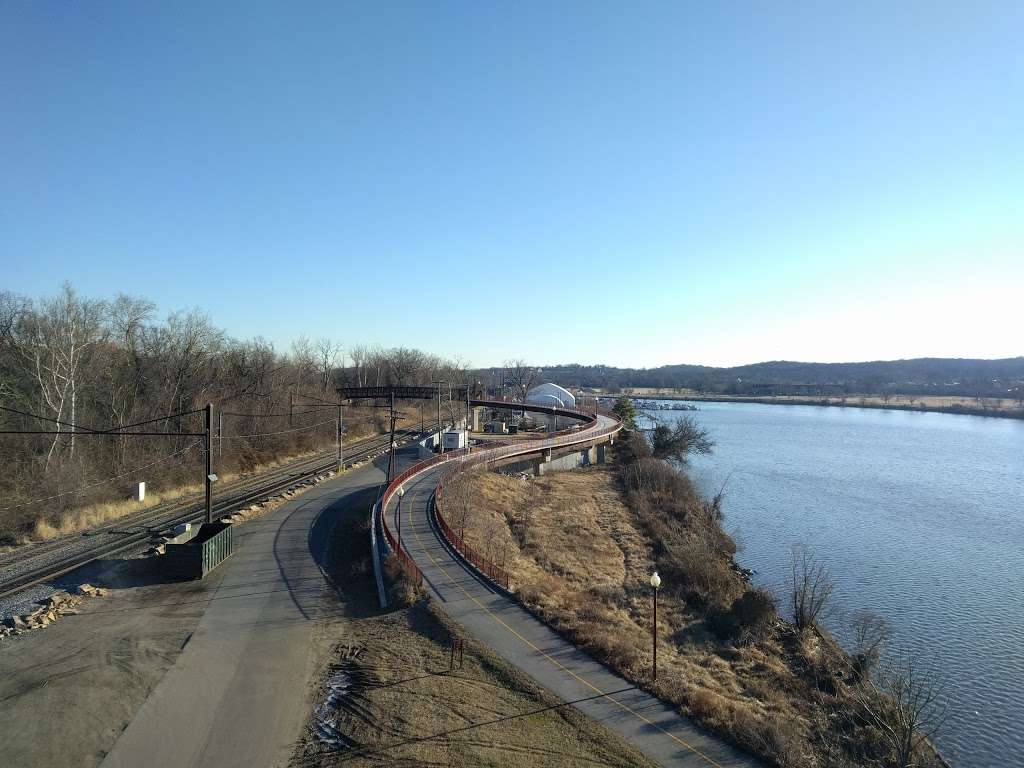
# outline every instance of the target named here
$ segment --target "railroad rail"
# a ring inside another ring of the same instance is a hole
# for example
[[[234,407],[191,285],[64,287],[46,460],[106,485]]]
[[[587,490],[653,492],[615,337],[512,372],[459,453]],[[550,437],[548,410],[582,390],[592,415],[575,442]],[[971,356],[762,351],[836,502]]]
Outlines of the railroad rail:
[[[201,495],[193,495],[184,499],[167,502],[83,532],[36,544],[25,545],[0,556],[0,599],[57,578],[99,559],[140,549],[152,541],[153,537],[180,524],[205,520],[205,510]],[[315,456],[289,463],[268,472],[227,483],[213,508],[215,516],[222,516],[338,467],[333,450]],[[388,447],[391,435],[382,435],[353,443],[354,450],[346,457],[345,466],[349,467]],[[396,432],[396,440],[405,440],[419,432],[407,429]]]

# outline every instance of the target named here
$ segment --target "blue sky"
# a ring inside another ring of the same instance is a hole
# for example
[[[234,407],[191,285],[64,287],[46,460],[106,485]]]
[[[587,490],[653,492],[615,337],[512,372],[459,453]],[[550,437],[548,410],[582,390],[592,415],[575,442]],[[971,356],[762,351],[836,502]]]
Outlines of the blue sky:
[[[356,343],[416,346],[483,365],[521,356],[542,364],[575,362],[646,366],[678,362],[733,364],[767,359],[854,360],[923,356],[1001,357],[1024,354],[1020,305],[1024,286],[1024,3],[569,3],[188,3],[4,0],[0,13],[0,287],[32,295],[52,294],[66,278],[87,295],[142,294],[166,310],[199,306],[236,337],[264,336],[284,348],[299,334]]]

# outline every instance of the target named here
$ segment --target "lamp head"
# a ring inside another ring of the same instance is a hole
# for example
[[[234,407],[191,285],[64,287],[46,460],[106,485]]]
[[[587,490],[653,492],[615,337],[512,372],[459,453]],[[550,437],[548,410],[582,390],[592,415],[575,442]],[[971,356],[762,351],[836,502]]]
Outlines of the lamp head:
[[[655,589],[659,588],[661,584],[661,579],[656,570],[651,577],[650,582],[651,586]]]
[[[404,497],[405,492],[404,485],[399,487],[397,490],[399,497]]]

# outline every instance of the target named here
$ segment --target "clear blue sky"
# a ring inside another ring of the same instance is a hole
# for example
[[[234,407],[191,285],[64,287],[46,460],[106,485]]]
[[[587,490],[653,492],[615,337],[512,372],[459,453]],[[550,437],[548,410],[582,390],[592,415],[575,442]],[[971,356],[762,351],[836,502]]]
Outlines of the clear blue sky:
[[[32,295],[53,294],[65,278],[89,295],[143,294],[167,310],[199,306],[236,337],[265,336],[284,349],[299,333],[355,342],[416,346],[486,366],[507,358],[646,366],[677,362],[732,364],[768,359],[855,360],[933,355],[998,357],[1024,354],[1024,4],[1019,2],[697,3],[104,2],[100,0],[2,0],[0,9],[0,287]]]

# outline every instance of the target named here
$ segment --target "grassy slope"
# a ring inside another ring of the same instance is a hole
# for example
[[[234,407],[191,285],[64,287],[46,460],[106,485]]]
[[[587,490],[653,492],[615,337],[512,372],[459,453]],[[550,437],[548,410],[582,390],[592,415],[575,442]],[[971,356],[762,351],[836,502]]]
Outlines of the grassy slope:
[[[707,630],[703,617],[665,584],[658,604],[659,678],[651,685],[651,590],[647,583],[654,566],[655,548],[633,510],[623,500],[616,469],[593,468],[525,480],[477,471],[466,476],[470,491],[477,500],[466,527],[470,543],[504,553],[519,599],[582,647],[623,674],[675,704],[710,729],[776,764],[798,766],[831,765],[822,758],[821,730],[829,731],[829,710],[839,705],[845,688],[832,672],[842,652],[826,637],[799,638],[789,625],[781,622],[761,642],[738,646],[721,642]]]

